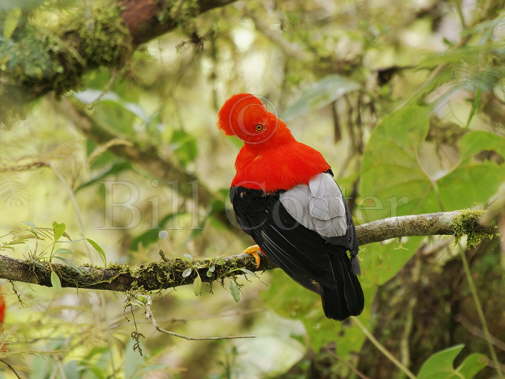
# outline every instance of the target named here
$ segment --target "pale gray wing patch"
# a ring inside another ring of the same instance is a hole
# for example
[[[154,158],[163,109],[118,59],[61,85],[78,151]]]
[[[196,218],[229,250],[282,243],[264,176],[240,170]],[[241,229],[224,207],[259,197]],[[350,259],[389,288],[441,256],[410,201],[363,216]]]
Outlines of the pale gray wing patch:
[[[289,214],[302,225],[309,229],[317,232],[324,237],[339,237],[345,235],[347,231],[347,225],[346,212],[342,193],[330,174],[322,173],[311,179],[308,185],[299,185],[285,192],[280,195],[280,201]]]

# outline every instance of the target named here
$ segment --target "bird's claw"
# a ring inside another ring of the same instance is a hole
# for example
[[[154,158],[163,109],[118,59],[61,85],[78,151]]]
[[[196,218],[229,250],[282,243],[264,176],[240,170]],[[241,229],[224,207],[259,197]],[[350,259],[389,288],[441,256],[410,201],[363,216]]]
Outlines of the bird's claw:
[[[254,245],[250,246],[244,250],[243,249],[243,253],[251,255],[254,258],[255,262],[256,268],[259,268],[260,266],[261,260],[260,256],[261,250],[259,246],[257,245]]]

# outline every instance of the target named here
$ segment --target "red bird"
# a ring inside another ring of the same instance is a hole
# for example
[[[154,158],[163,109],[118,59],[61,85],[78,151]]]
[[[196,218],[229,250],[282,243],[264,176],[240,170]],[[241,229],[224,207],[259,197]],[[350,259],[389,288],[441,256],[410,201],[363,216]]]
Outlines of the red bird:
[[[228,99],[219,111],[219,127],[228,135],[235,135],[245,142],[235,161],[236,173],[231,185],[230,197],[240,227],[252,237],[257,244],[243,251],[254,256],[259,265],[259,251],[301,285],[321,295],[324,312],[328,318],[343,320],[352,315],[360,315],[364,306],[363,292],[357,276],[359,272],[358,245],[350,212],[340,189],[334,180],[330,166],[319,152],[295,139],[285,123],[267,110],[260,100],[251,94],[237,94]]]

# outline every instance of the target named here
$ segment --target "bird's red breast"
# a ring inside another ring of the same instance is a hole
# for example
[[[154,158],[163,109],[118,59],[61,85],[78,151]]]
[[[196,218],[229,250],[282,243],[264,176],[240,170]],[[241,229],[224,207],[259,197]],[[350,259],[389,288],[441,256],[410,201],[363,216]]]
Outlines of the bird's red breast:
[[[224,104],[219,112],[219,125],[227,135],[235,135],[242,139],[245,143],[238,155],[235,163],[236,175],[232,182],[232,186],[240,186],[253,189],[259,189],[265,192],[272,192],[289,189],[299,184],[307,184],[313,176],[329,170],[330,166],[318,151],[297,141],[292,135],[286,124],[266,109],[259,99],[249,94],[239,94],[233,96]]]

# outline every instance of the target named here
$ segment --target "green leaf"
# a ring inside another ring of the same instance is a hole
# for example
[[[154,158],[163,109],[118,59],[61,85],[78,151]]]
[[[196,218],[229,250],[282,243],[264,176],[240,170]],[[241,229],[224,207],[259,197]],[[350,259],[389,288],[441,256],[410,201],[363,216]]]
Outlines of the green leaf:
[[[149,122],[150,118],[140,105],[136,103],[126,101],[116,93],[110,91],[104,93],[101,90],[88,89],[75,93],[74,96],[80,101],[86,104],[93,105],[95,118],[102,124],[123,135],[135,137],[136,133],[133,125],[137,119],[143,120],[144,124]]]
[[[182,165],[185,166],[195,160],[198,154],[198,149],[197,142],[196,138],[192,135],[181,129],[173,131],[171,138],[170,145],[175,155]]]
[[[66,227],[64,223],[61,223],[53,222],[53,235],[54,241],[58,241],[63,235],[65,232]]]
[[[55,288],[61,289],[62,288],[60,279],[56,272],[55,271],[51,271],[51,273],[50,278],[52,287]]]
[[[144,357],[140,353],[139,351],[134,350],[135,341],[132,339],[130,339],[125,350],[123,367],[123,371],[125,379],[129,379],[138,378],[137,373],[143,368],[145,361]],[[140,343],[142,351],[146,351],[145,350],[144,346]]]
[[[198,275],[197,275],[193,283],[193,289],[195,296],[197,296],[201,295],[202,284],[202,280],[200,276]]]
[[[130,250],[134,251],[138,250],[140,246],[146,247],[158,241],[159,237],[159,233],[162,229],[158,228],[155,228],[149,229],[144,232],[133,238],[130,244]]]
[[[30,370],[30,374],[29,379],[45,379],[50,377],[50,374],[53,369],[54,364],[54,360],[47,356],[39,355],[35,355],[32,360]]]
[[[84,274],[83,270],[78,266],[68,259],[65,258],[60,256],[55,256],[54,259],[59,260],[65,264],[66,265],[73,268],[75,270],[81,274]]]
[[[105,266],[107,265],[107,259],[105,251],[104,251],[100,245],[93,240],[89,238],[86,238],[87,242],[95,249],[100,256]]]
[[[496,134],[484,131],[471,131],[463,136],[458,143],[460,151],[462,163],[466,163],[476,154],[485,150],[491,150],[496,152],[502,156],[505,160],[505,138]]]
[[[404,107],[385,118],[373,131],[364,153],[359,192],[363,200],[360,209],[363,213],[366,220],[409,214],[415,214],[433,211],[440,209],[434,191],[434,184],[420,166],[418,160],[418,151],[428,132],[430,108],[413,105]]]
[[[331,103],[349,92],[359,89],[360,87],[359,83],[345,77],[333,74],[325,77],[315,83],[301,94],[300,98],[287,108],[285,112],[281,116],[281,118],[287,121],[291,120],[310,111],[313,111]]]
[[[83,189],[103,180],[104,179],[109,176],[114,175],[132,168],[131,163],[126,161],[121,161],[115,163],[108,169],[89,180],[79,185],[75,190],[76,193]]]
[[[80,379],[83,368],[80,364],[80,362],[76,360],[73,360],[66,362],[63,368],[63,370],[66,379]]]
[[[154,228],[149,229],[135,237],[131,241],[129,249],[133,251],[138,250],[140,245],[146,247],[159,240],[159,232],[163,230],[168,222],[173,219],[179,216],[187,214],[185,212],[176,212],[174,213],[170,213],[166,215],[158,222],[158,226]]]
[[[363,287],[377,287],[385,283],[395,276],[415,253],[422,240],[422,237],[409,237],[406,242],[401,243],[397,240],[386,243],[369,244],[360,247],[360,252],[359,256],[362,272],[364,273],[360,279]]]
[[[454,379],[461,378],[470,379],[487,365],[487,358],[481,354],[469,354],[456,370],[453,366],[453,363],[455,359],[465,346],[460,344],[433,354],[422,365],[418,375],[418,379],[430,379],[435,378],[446,379]]]
[[[475,96],[472,102],[472,106],[465,127],[468,128],[473,118],[479,109],[481,104],[481,94],[482,90],[478,87],[475,92]]]
[[[22,14],[21,8],[14,8],[7,12],[7,13],[3,26],[3,34],[4,38],[9,39],[12,35],[14,32],[19,22],[20,18]]]
[[[270,273],[271,279],[269,287],[262,295],[264,301],[269,307],[282,316],[288,318],[300,318],[314,308],[320,306],[319,296],[309,291],[289,278],[282,270],[275,270]]]
[[[60,248],[56,250],[55,250],[54,254],[55,256],[61,254],[71,254],[75,253],[71,250],[66,248]]]
[[[457,355],[461,352],[465,345],[460,344],[433,354],[422,365],[418,375],[418,379],[446,378],[450,378],[454,372],[453,362]]]
[[[234,301],[238,303],[240,300],[241,294],[240,289],[236,282],[233,280],[230,281],[229,289],[230,293],[232,296],[234,300]]]
[[[496,192],[499,186],[505,179],[505,168],[496,164],[486,162],[473,166],[461,166],[446,176],[440,179],[437,183],[439,189],[441,202],[446,210],[453,210],[472,207],[485,202]]]
[[[505,138],[489,132],[481,131],[473,131],[464,135],[458,143],[461,157],[460,165],[451,172],[437,181],[441,202],[446,210],[466,208],[486,202],[497,190],[500,185],[505,179],[505,168],[503,164],[498,164],[491,161],[476,161],[473,159],[478,152],[487,151],[493,151],[505,158]]]
[[[482,354],[474,353],[467,356],[457,369],[458,372],[466,379],[472,378],[480,371],[488,365],[488,358]]]

